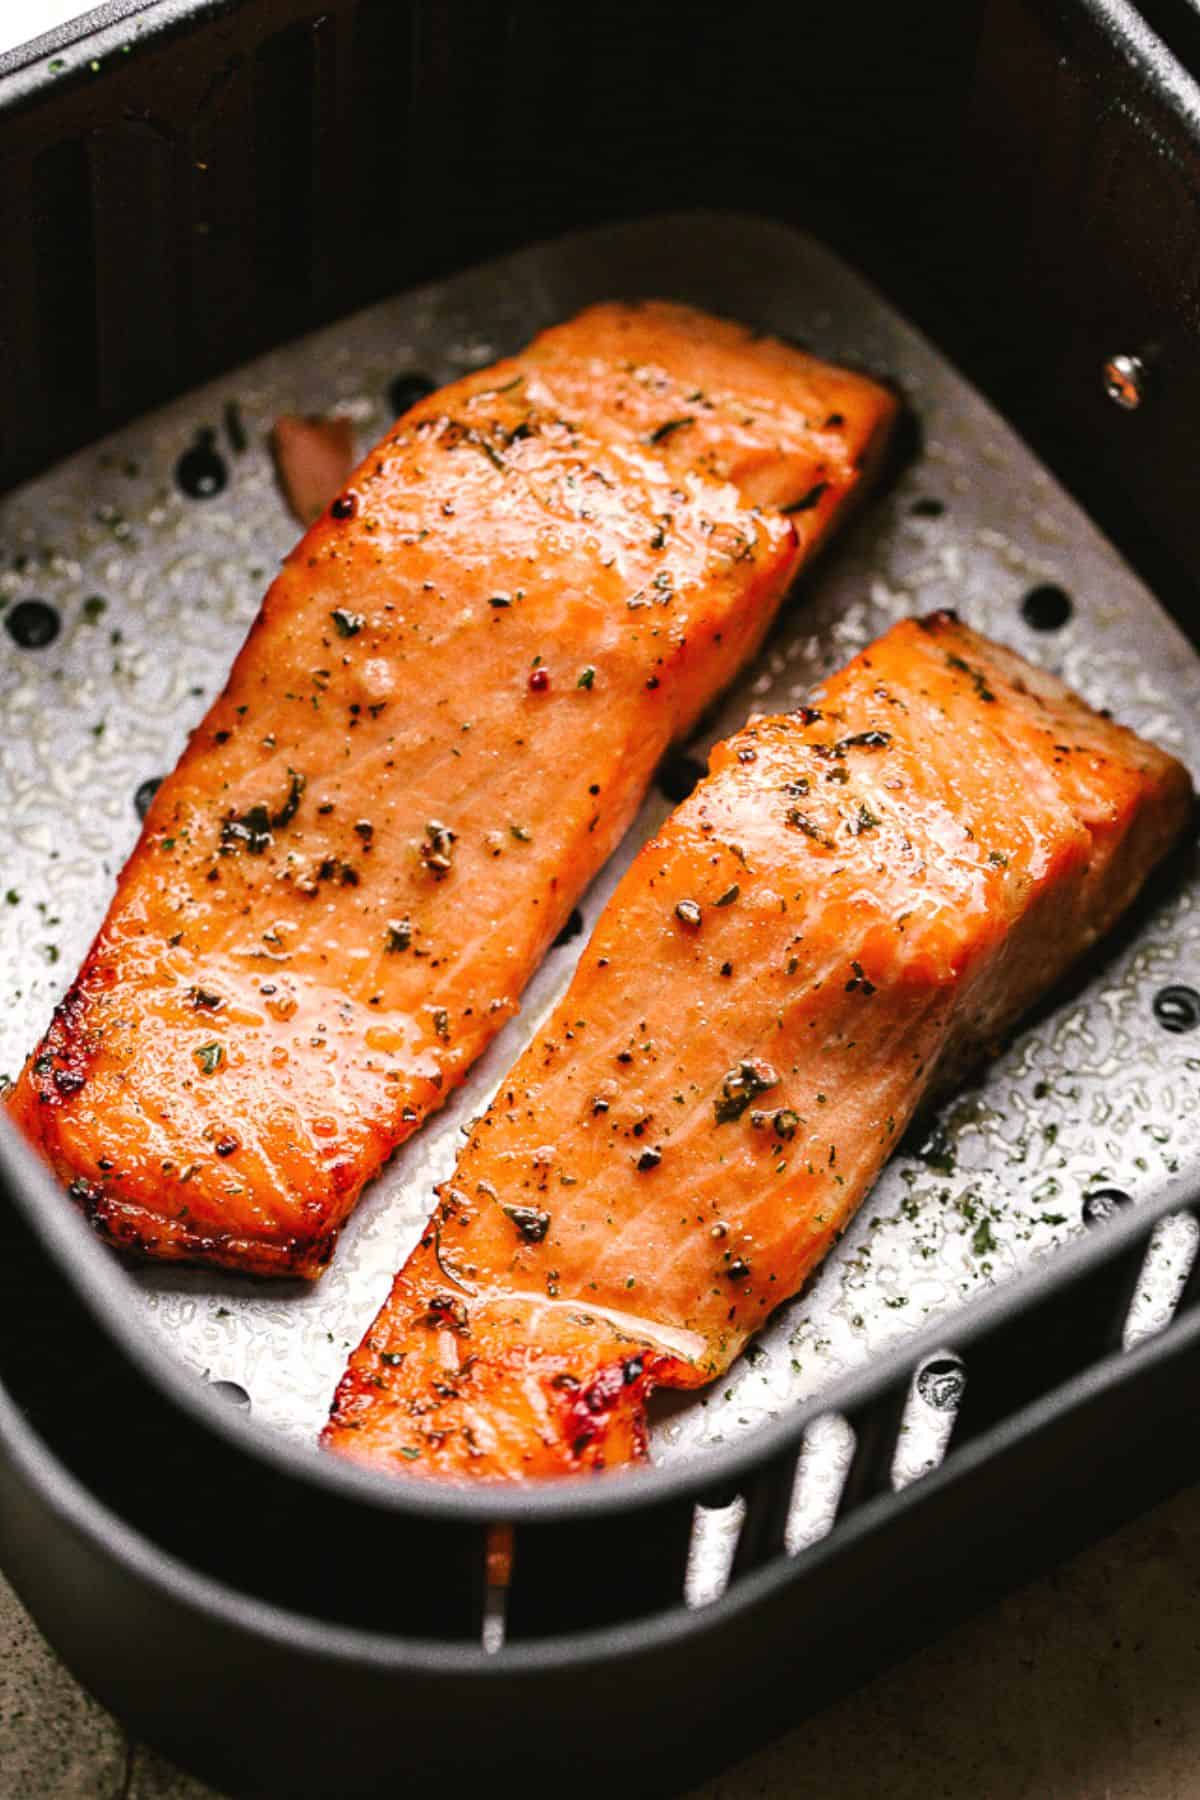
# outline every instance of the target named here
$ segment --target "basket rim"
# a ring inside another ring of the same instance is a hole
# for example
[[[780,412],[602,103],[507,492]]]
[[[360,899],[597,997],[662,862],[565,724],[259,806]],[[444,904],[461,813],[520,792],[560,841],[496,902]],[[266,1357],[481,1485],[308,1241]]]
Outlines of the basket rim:
[[[298,1443],[254,1419],[241,1416],[162,1349],[133,1300],[134,1283],[68,1204],[40,1161],[5,1117],[0,1120],[0,1192],[19,1208],[42,1250],[68,1280],[95,1323],[134,1369],[193,1425],[221,1439],[232,1451],[338,1499],[447,1525],[534,1525],[609,1518],[640,1508],[681,1503],[703,1504],[706,1493],[738,1484],[765,1464],[799,1453],[805,1432],[815,1419],[833,1413],[852,1415],[909,1380],[925,1360],[951,1349],[959,1354],[1033,1305],[1066,1291],[1078,1280],[1148,1239],[1159,1219],[1198,1204],[1194,1184],[1184,1175],[1165,1182],[1160,1190],[964,1305],[952,1317],[940,1319],[832,1383],[791,1412],[728,1444],[710,1447],[677,1465],[612,1470],[600,1480],[585,1475],[504,1487],[492,1483],[474,1488],[425,1480],[410,1482]]]

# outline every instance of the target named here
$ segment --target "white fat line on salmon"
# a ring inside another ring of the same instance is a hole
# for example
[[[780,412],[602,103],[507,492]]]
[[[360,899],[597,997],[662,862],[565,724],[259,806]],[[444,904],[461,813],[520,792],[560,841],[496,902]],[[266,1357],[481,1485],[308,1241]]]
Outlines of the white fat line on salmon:
[[[471,1303],[475,1308],[494,1303],[508,1307],[520,1302],[535,1311],[568,1310],[582,1322],[603,1319],[634,1339],[655,1343],[690,1364],[707,1350],[707,1341],[702,1335],[683,1328],[668,1326],[638,1315],[572,1298],[551,1299],[525,1291],[506,1289],[480,1290]],[[532,1323],[529,1332],[531,1338],[536,1331],[536,1323]]]

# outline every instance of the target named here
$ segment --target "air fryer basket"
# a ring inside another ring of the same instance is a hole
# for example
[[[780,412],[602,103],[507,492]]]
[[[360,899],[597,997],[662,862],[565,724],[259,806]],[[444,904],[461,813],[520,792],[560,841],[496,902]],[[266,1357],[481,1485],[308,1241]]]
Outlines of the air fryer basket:
[[[672,290],[888,369],[908,387],[926,435],[900,480],[829,560],[709,734],[795,692],[901,611],[950,602],[1198,762],[1200,663],[1104,540],[954,372],[834,259],[784,225],[710,212],[601,231],[422,288],[234,373],[234,360],[386,291],[568,222],[750,192],[764,213],[816,224],[935,328],[1060,462],[1191,628],[1190,532],[1178,459],[1197,359],[1180,262],[1196,155],[1184,71],[1119,7],[996,4],[948,16],[934,53],[917,56],[899,31],[861,47],[846,21],[792,25],[795,42],[673,7],[554,24],[533,7],[177,4],[167,0],[10,72],[0,98],[1,203],[27,231],[0,298],[19,400],[2,421],[10,482],[208,375],[221,380],[0,502],[10,602],[37,594],[64,621],[59,688],[32,652],[4,768],[20,803],[12,860],[48,908],[20,940],[35,976],[5,1026],[8,1061],[76,958],[134,826],[131,789],[166,765],[199,698],[151,683],[157,710],[128,730],[132,701],[105,700],[113,728],[87,744],[113,655],[137,665],[137,631],[173,629],[196,687],[217,681],[262,580],[249,572],[288,541],[258,441],[275,408],[341,405],[379,431],[390,377],[415,363],[443,377],[603,291]],[[1045,1016],[942,1132],[890,1171],[834,1266],[711,1403],[661,1420],[658,1468],[579,1488],[497,1496],[412,1489],[337,1466],[259,1428],[265,1418],[308,1438],[316,1405],[387,1275],[490,1072],[418,1140],[364,1207],[319,1294],[303,1301],[161,1272],[131,1278],[95,1245],[23,1151],[0,1138],[10,1210],[0,1424],[0,1548],[42,1626],[93,1689],[169,1752],[237,1791],[352,1795],[417,1769],[428,1778],[506,1759],[600,1790],[616,1765],[637,1792],[675,1789],[979,1598],[1196,1469],[1185,1431],[1194,1346],[1195,1056],[1197,946],[1190,857],[1182,857],[1090,980]],[[955,1264],[977,1289],[1114,1207],[1121,1216],[985,1298],[908,1336],[912,1281],[871,1251],[919,1253],[909,1203],[953,1222]],[[1071,135],[1100,156],[1048,164],[1038,207],[1020,171],[1041,114],[995,129],[1030,80],[1071,108]],[[1072,297],[1063,240],[1081,264],[1099,229],[1137,248],[1137,287],[1120,272]],[[180,458],[197,450],[232,478],[206,518],[169,489]],[[515,1527],[514,1585],[505,1607],[483,1589],[486,1531],[499,1516]],[[1105,400],[1098,370],[1118,350],[1141,358],[1147,398],[1131,415]],[[1172,263],[1141,197],[1165,182],[1176,198]],[[555,952],[527,1002],[528,1025],[561,982],[577,945]],[[974,146],[970,212],[948,210],[964,145]],[[195,1376],[249,1390],[248,1422]],[[200,571],[215,618],[178,614]],[[148,242],[163,265],[156,288],[133,277]],[[86,848],[39,888],[59,843]],[[1021,1120],[995,1123],[997,1082]],[[1088,457],[1060,452],[1086,420]]]

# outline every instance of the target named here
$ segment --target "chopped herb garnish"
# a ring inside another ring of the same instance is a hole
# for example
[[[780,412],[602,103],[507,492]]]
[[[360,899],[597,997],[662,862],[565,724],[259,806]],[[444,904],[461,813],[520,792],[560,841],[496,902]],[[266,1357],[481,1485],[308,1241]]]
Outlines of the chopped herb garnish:
[[[593,688],[595,679],[595,668],[589,665],[582,670],[577,679],[577,688],[589,690]]]
[[[856,818],[850,822],[849,829],[853,835],[860,835],[865,832],[878,828],[881,823],[880,819],[865,802],[860,802]]]
[[[390,953],[402,952],[410,947],[413,935],[411,921],[406,917],[399,920],[389,920],[386,929],[386,950]]]
[[[725,907],[735,902],[740,896],[740,884],[734,883],[719,896],[714,903],[718,907]]]
[[[196,1049],[193,1053],[202,1070],[206,1074],[212,1074],[218,1069],[224,1058],[223,1046],[216,1042],[212,1042]]]
[[[679,430],[694,423],[694,415],[687,415],[665,421],[653,430],[649,435],[648,442],[653,445],[657,445]]]
[[[242,814],[223,821],[219,840],[223,848],[230,849],[241,845],[251,854],[262,854],[272,842],[270,813],[264,803],[256,803]]]
[[[786,814],[786,823],[802,832],[805,836],[827,848],[834,847],[829,839],[809,816],[798,808],[790,808]]]
[[[860,747],[865,748],[885,748],[892,742],[891,733],[872,729],[842,739],[835,747],[835,753],[840,755],[850,748]]]
[[[985,1217],[977,1226],[972,1237],[972,1250],[977,1255],[983,1255],[995,1252],[999,1247],[992,1232],[991,1221]]]
[[[989,688],[983,674],[958,655],[949,652],[946,657],[947,665],[956,671],[966,673],[971,679],[978,697],[985,702],[995,702],[996,695]]]
[[[349,638],[357,635],[365,623],[364,615],[347,610],[342,607],[331,612],[330,616],[340,637]]]
[[[271,818],[271,824],[276,829],[282,829],[288,825],[295,815],[306,786],[306,778],[289,767],[288,771],[289,789],[287,797],[283,805]]]
[[[877,991],[876,986],[866,977],[860,964],[857,960],[852,960],[851,967],[853,972],[852,979],[845,984],[845,992],[851,992],[860,991],[864,997],[869,997]]]
[[[242,847],[252,854],[262,854],[273,841],[272,831],[285,828],[295,816],[306,785],[306,778],[296,771],[288,768],[289,790],[283,803],[273,814],[263,802],[254,803],[245,813],[227,818],[222,824],[220,838],[222,847],[227,850]]]
[[[504,460],[496,449],[482,433],[468,431],[466,435],[468,440],[476,445],[485,455],[495,468],[504,472],[506,466]]]
[[[815,484],[799,499],[782,509],[785,514],[793,514],[805,512],[817,506],[830,484],[824,480]]]
[[[506,1216],[512,1220],[520,1236],[528,1243],[541,1243],[545,1239],[551,1223],[551,1216],[548,1212],[532,1207],[515,1205],[502,1208]]]
[[[438,821],[434,820],[426,824],[426,835],[421,845],[419,854],[424,865],[437,879],[443,878],[452,866],[452,848],[457,836],[452,829]]]
[[[742,1061],[727,1073],[723,1081],[721,1093],[714,1102],[715,1119],[718,1124],[734,1121],[740,1117],[755,1096],[777,1085],[780,1077],[770,1064],[758,1060]]]

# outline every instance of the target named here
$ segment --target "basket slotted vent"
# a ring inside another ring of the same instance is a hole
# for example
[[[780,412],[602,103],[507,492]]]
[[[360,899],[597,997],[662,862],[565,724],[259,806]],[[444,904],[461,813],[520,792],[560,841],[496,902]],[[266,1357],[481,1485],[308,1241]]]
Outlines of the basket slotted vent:
[[[1129,1240],[1106,1245],[1093,1263],[1077,1273],[1068,1294],[1052,1283],[1030,1305],[1000,1312],[972,1336],[963,1356],[926,1350],[900,1360],[883,1379],[858,1381],[866,1394],[824,1414],[812,1407],[781,1448],[769,1450],[736,1481],[716,1491],[704,1489],[701,1474],[687,1497],[647,1505],[601,1523],[586,1519],[517,1530],[511,1590],[488,1621],[491,1645],[643,1617],[678,1606],[710,1604],[749,1575],[818,1547],[832,1548],[836,1529],[869,1503],[893,1501],[957,1453],[1082,1379],[1104,1358],[1134,1349],[1188,1316],[1194,1328],[1200,1292],[1199,1228],[1190,1210],[1145,1223]]]

